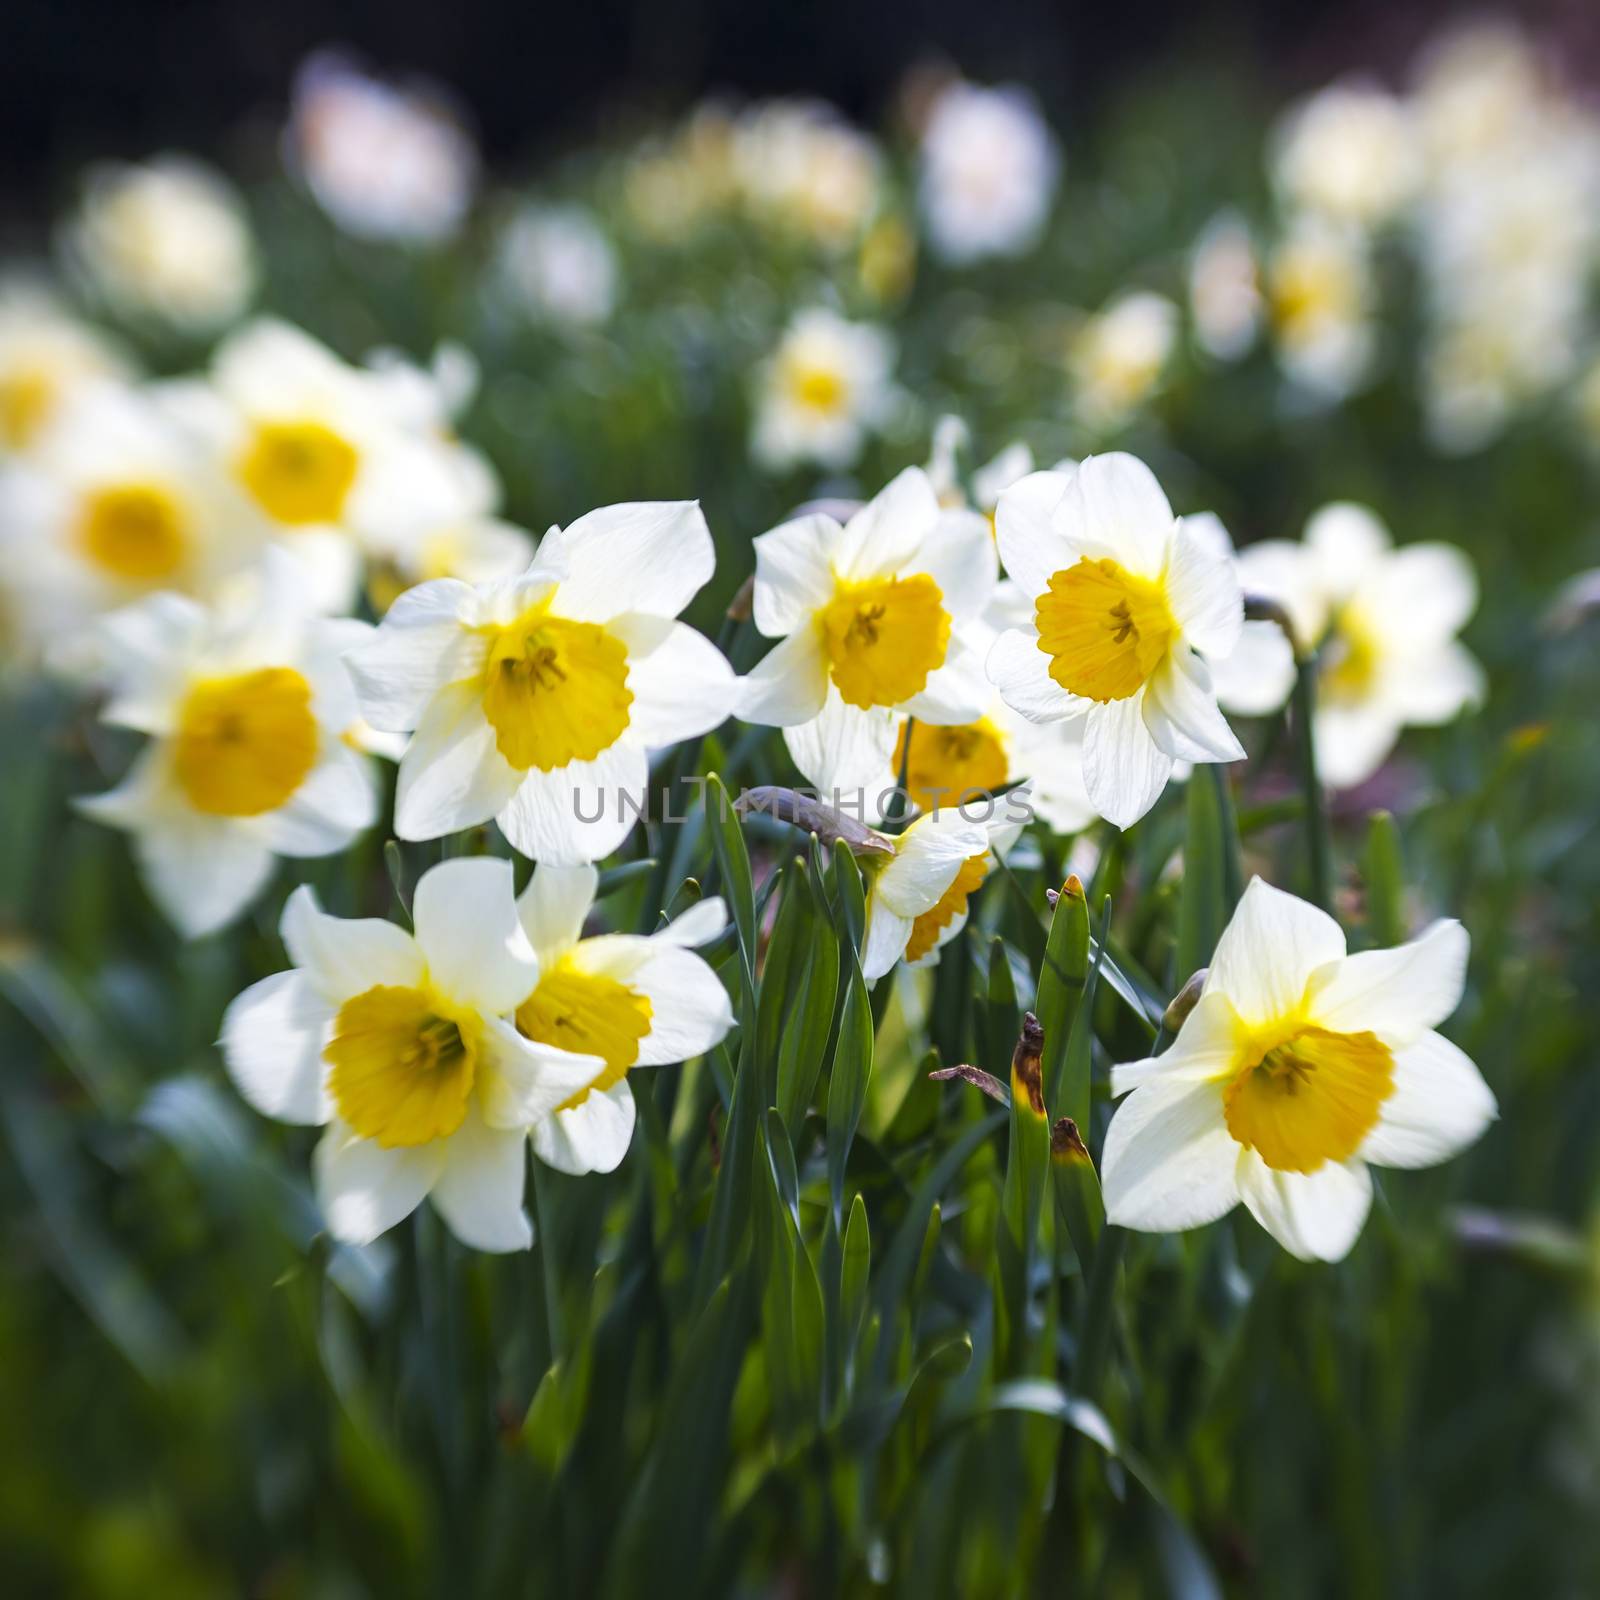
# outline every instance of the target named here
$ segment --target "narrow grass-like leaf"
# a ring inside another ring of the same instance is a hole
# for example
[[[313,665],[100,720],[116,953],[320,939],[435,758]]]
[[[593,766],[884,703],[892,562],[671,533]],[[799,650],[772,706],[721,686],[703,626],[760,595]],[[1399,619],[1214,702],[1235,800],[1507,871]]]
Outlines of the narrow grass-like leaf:
[[[1049,1113],[1070,1115],[1082,1128],[1088,1126],[1089,1086],[1087,1077],[1069,1083],[1066,1078],[1067,1046],[1073,1022],[1081,1003],[1089,965],[1090,932],[1087,902],[1081,882],[1074,876],[1067,879],[1056,901],[1044,961],[1038,980],[1037,1012],[1043,1032],[1043,1096]]]
[[[1362,859],[1362,868],[1365,886],[1367,931],[1372,944],[1378,947],[1392,947],[1403,942],[1407,932],[1403,854],[1398,826],[1392,814],[1386,811],[1376,811],[1371,816]]]
[[[1179,907],[1174,971],[1171,976],[1171,987],[1174,991],[1209,960],[1227,918],[1227,867],[1220,802],[1215,776],[1221,770],[1214,764],[1199,766],[1186,786],[1186,830],[1183,851],[1183,878]]]

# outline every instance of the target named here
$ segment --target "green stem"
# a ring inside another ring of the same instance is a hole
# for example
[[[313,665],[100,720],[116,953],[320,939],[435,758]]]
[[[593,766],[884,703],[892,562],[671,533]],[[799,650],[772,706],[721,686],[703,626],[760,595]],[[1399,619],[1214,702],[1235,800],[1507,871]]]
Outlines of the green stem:
[[[1301,783],[1305,797],[1305,821],[1312,901],[1324,910],[1331,909],[1332,887],[1331,844],[1323,790],[1317,774],[1314,733],[1317,662],[1316,653],[1309,653],[1299,659],[1294,699],[1295,715],[1298,726],[1298,748]]]

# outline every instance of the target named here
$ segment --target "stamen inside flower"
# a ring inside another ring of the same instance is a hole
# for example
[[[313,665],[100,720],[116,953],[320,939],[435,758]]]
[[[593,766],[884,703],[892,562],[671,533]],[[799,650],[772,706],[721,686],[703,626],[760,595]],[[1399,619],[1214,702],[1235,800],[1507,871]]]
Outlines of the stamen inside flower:
[[[893,756],[893,772],[905,771],[907,791],[918,810],[953,807],[972,794],[995,792],[1005,784],[1008,774],[1007,756],[997,727],[987,717],[974,723],[955,726],[934,726],[911,719],[909,760],[907,756],[907,725],[902,725]]]
[[[847,703],[860,708],[899,705],[922,691],[930,674],[944,663],[951,627],[938,584],[926,573],[898,579],[874,579],[859,583],[839,581],[834,596],[819,614],[832,680]]]
[[[464,1121],[475,1078],[480,1044],[477,1023],[452,1013],[429,993],[408,987],[375,986],[346,1001],[339,1011],[324,1056],[332,1068],[327,1085],[341,1118],[358,1134],[388,1148],[418,1146],[454,1133]]]
[[[966,910],[969,898],[982,884],[988,872],[988,856],[986,852],[966,858],[951,885],[931,909],[915,919],[905,954],[906,962],[915,962],[928,954],[935,946],[939,936],[952,921]]]
[[[794,402],[807,409],[827,416],[844,410],[848,397],[847,386],[843,377],[837,370],[798,360],[787,363],[785,381]]]
[[[318,737],[310,685],[300,672],[275,666],[196,683],[181,706],[173,748],[173,774],[192,806],[203,813],[225,816],[253,816],[280,808],[298,789],[317,759]]]
[[[1378,638],[1354,613],[1347,609],[1335,619],[1333,627],[1321,648],[1319,660],[1319,686],[1324,703],[1336,705],[1358,704],[1369,697],[1378,676],[1381,648]]]
[[[603,1091],[620,1082],[638,1057],[641,1041],[649,1034],[653,1011],[648,997],[614,979],[580,970],[564,961],[542,976],[536,991],[516,1010],[515,1021],[520,1031],[533,1040],[577,1054],[599,1056],[606,1068],[589,1084],[555,1109],[566,1110],[580,1106],[593,1091]]]
[[[1145,684],[1163,662],[1178,632],[1160,582],[1136,576],[1111,559],[1084,558],[1072,567],[1052,574],[1047,592],[1038,598],[1036,612],[1040,648],[1050,659],[1049,676],[1069,693],[1102,703],[1129,698]]]
[[[188,542],[188,516],[174,496],[159,484],[129,483],[104,486],[87,496],[78,525],[79,546],[90,562],[118,580],[149,584],[172,575],[183,562]]]
[[[1225,1121],[1231,1136],[1276,1170],[1310,1173],[1330,1161],[1342,1162],[1354,1155],[1378,1120],[1381,1104],[1393,1093],[1394,1058],[1389,1048],[1370,1032],[1342,1034],[1306,1024],[1286,1034],[1255,1039],[1244,1053],[1242,1064],[1224,1092]]]
[[[508,626],[494,630],[483,677],[482,703],[502,755],[517,770],[553,770],[576,760],[591,760],[612,745],[628,726],[633,696],[629,687],[626,645],[600,625],[552,616],[541,604]]]
[[[259,425],[237,465],[239,479],[257,502],[276,522],[297,526],[339,521],[357,474],[360,458],[356,447],[324,423],[315,421],[263,423]]]

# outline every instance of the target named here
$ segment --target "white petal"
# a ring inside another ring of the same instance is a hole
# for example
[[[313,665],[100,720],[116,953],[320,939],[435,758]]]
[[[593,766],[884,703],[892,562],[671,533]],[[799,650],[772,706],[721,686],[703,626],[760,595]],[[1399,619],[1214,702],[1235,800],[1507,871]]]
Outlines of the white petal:
[[[808,624],[814,612],[830,600],[835,588],[832,560],[842,532],[834,518],[813,513],[787,522],[753,539],[756,567],[752,616],[759,632],[771,638],[790,634]]]
[[[763,725],[791,727],[810,721],[820,713],[829,693],[827,662],[820,631],[807,615],[787,638],[780,641],[738,684],[737,714],[746,721]]]
[[[1142,695],[1094,706],[1086,715],[1084,739],[1084,775],[1089,797],[1101,815],[1120,828],[1129,828],[1146,814],[1162,793],[1173,772],[1173,757],[1157,746],[1142,716]]]
[[[492,1016],[512,1012],[537,986],[539,963],[521,925],[515,903],[512,862],[504,859],[479,857],[449,859],[431,868],[417,882],[412,908],[418,946],[427,962],[430,980],[452,999]]]
[[[1440,542],[1409,545],[1393,553],[1369,579],[1363,590],[1363,599],[1370,593],[1375,604],[1413,639],[1444,640],[1456,634],[1477,609],[1478,591],[1475,569],[1465,553],[1454,546]]]
[[[441,1167],[429,1198],[458,1240],[472,1248],[496,1253],[530,1248],[533,1233],[522,1205],[526,1172],[526,1131],[490,1129],[473,1107],[459,1129],[444,1142]]]
[[[1024,723],[1025,732],[1014,736],[1013,774],[1025,773],[1032,779],[1032,802],[1035,813],[1052,829],[1062,833],[1077,833],[1099,816],[1089,798],[1083,773],[1081,719],[1039,727]]]
[[[900,917],[915,919],[932,908],[950,887],[964,862],[988,851],[988,835],[981,823],[968,822],[958,810],[944,810],[919,817],[897,838],[895,858],[880,870],[872,894]]]
[[[1251,619],[1243,624],[1237,644],[1224,659],[1207,658],[1218,703],[1228,711],[1245,716],[1266,716],[1282,708],[1293,691],[1296,670],[1292,648],[1282,629],[1275,622]]]
[[[685,1061],[704,1054],[726,1036],[734,1021],[728,994],[710,966],[694,952],[655,939],[646,941],[651,948],[647,957],[633,972],[628,985],[644,994],[651,1003],[650,1032],[641,1042],[637,1065],[657,1065]]]
[[[877,495],[850,518],[839,539],[836,565],[840,576],[852,581],[895,576],[904,570],[921,571],[917,558],[941,515],[937,496],[923,468],[907,467]]]
[[[364,719],[380,730],[405,731],[417,726],[433,697],[447,685],[472,675],[484,655],[484,639],[463,622],[475,604],[472,588],[456,579],[440,579],[421,584],[403,593],[389,609],[374,636],[347,654],[346,663],[356,687]]]
[[[620,1164],[631,1143],[636,1112],[631,1092],[625,1079],[605,1090],[591,1092],[579,1107],[555,1113],[530,1129],[535,1154],[549,1167],[574,1175],[612,1171]]]
[[[628,686],[634,698],[629,709],[629,735],[648,749],[659,749],[710,731],[732,715],[738,691],[737,679],[722,652],[699,632],[681,623],[673,623],[664,640],[646,656],[629,660]]]
[[[194,815],[178,823],[166,821],[136,836],[136,851],[149,892],[168,918],[187,939],[216,931],[235,919],[259,894],[273,874],[274,858],[255,830],[232,819]]]
[[[468,685],[452,685],[441,692],[427,708],[400,762],[395,801],[395,831],[401,839],[416,840],[436,838],[478,825],[497,815],[523,780],[499,752],[493,727],[485,718],[477,691]]]
[[[1319,781],[1333,788],[1350,788],[1364,782],[1377,771],[1400,737],[1401,725],[1397,712],[1381,703],[1348,707],[1320,706],[1314,716],[1314,740]]]
[[[644,750],[623,737],[591,761],[575,761],[549,772],[529,771],[495,819],[514,849],[536,861],[572,865],[604,859],[624,841],[647,804],[649,777],[648,764]]]
[[[599,874],[592,865],[564,866],[548,864],[537,867],[516,905],[522,926],[543,967],[550,966],[578,942],[595,898]]]
[[[1336,921],[1316,907],[1257,878],[1252,879],[1221,936],[1211,962],[1204,993],[1225,996],[1247,1024],[1274,1022],[1292,1012],[1299,1004],[1315,969],[1345,956],[1345,938]]]
[[[1114,452],[1084,459],[1056,512],[1056,524],[1076,553],[1110,556],[1136,576],[1158,579],[1166,566],[1175,522],[1168,500],[1148,467],[1132,455]]]
[[[563,564],[569,574],[560,586],[557,608],[562,615],[601,622],[630,610],[675,618],[714,573],[715,553],[709,529],[697,501],[624,503],[594,510],[562,529],[551,529],[539,547],[539,561]]]
[[[345,1124],[332,1123],[318,1144],[312,1161],[318,1201],[332,1235],[350,1244],[365,1245],[410,1215],[431,1189],[442,1162],[441,1140],[417,1147],[385,1149],[373,1141],[356,1137]]]
[[[1383,563],[1392,548],[1391,536],[1382,521],[1370,508],[1351,502],[1335,502],[1318,509],[1308,521],[1302,538],[1321,588],[1335,603],[1344,600]]]
[[[479,1086],[482,1114],[491,1128],[524,1129],[548,1116],[557,1106],[594,1082],[606,1068],[599,1057],[576,1055],[524,1037],[508,1020],[486,1018],[484,1039],[487,1058]]]
[[[1371,1031],[1392,1047],[1407,1044],[1440,1024],[1458,1007],[1464,987],[1470,942],[1465,928],[1455,920],[1440,920],[1399,948],[1367,951],[1334,962],[1312,974],[1307,995],[1315,1023],[1332,1031],[1350,1033]]]
[[[1301,1260],[1339,1261],[1349,1252],[1360,1232],[1370,1208],[1372,1192],[1370,1173],[1359,1158],[1343,1164],[1329,1161],[1312,1173],[1276,1171],[1250,1152],[1239,1166],[1239,1188],[1244,1202],[1259,1223],[1289,1252]]]
[[[1407,724],[1432,726],[1450,722],[1465,709],[1482,704],[1487,684],[1482,667],[1462,645],[1452,640],[1435,650],[1405,659],[1404,669],[1389,686],[1394,710]]]
[[[654,941],[675,944],[685,948],[695,948],[711,942],[722,934],[727,924],[726,905],[720,897],[714,896],[696,902],[665,927],[648,936]]]
[[[1149,681],[1141,703],[1144,723],[1158,747],[1173,758],[1193,762],[1227,762],[1244,759],[1245,752],[1223,716],[1211,686],[1210,673],[1200,657],[1180,646],[1171,651]]]
[[[860,709],[845,703],[835,688],[830,687],[823,709],[814,720],[784,730],[785,743],[797,768],[827,803],[855,808],[857,816],[875,820],[879,795],[871,791],[891,765],[897,730],[896,714],[887,708]]]
[[[946,611],[958,621],[977,616],[985,608],[998,578],[998,557],[987,516],[960,508],[942,510],[917,560],[918,568],[932,576],[939,586]]]
[[[290,959],[320,996],[335,1009],[348,999],[375,986],[416,987],[423,981],[424,960],[415,942],[401,927],[381,919],[344,919],[323,913],[310,886],[300,885],[289,895],[280,920],[280,934]]]
[[[1204,992],[1170,1046],[1162,1055],[1112,1067],[1112,1093],[1118,1096],[1148,1081],[1196,1081],[1221,1078],[1230,1074],[1239,1059],[1243,1031],[1237,1014],[1228,1000],[1221,993]]]
[[[993,691],[985,672],[984,655],[958,632],[952,632],[943,664],[930,673],[923,689],[904,704],[904,709],[920,720],[935,725],[957,725],[977,720],[987,709]]]
[[[1476,1141],[1498,1114],[1495,1098],[1476,1066],[1460,1049],[1439,1034],[1429,1032],[1396,1053],[1393,1094],[1380,1106],[1378,1123],[1365,1140],[1359,1154],[1363,1160],[1390,1167],[1413,1168],[1433,1165],[1452,1157]]]
[[[1189,645],[1211,657],[1226,657],[1235,647],[1243,621],[1242,591],[1232,558],[1214,553],[1183,523],[1179,523],[1173,542],[1166,576],[1166,593],[1169,606]]]
[[[1048,590],[1050,576],[1074,564],[1078,556],[1058,531],[1053,516],[1074,476],[1073,472],[1043,471],[1029,474],[1001,493],[996,510],[996,529],[999,553],[1006,572],[1032,601]]]
[[[1237,1173],[1240,1149],[1224,1125],[1221,1086],[1210,1082],[1147,1082],[1119,1107],[1108,1128],[1102,1159],[1102,1180],[1109,1223],[1150,1232],[1178,1231],[1206,1224],[1226,1214],[1238,1201]]]
[[[1041,723],[1058,721],[1081,710],[1081,704],[1049,676],[1049,658],[1040,647],[1037,632],[1009,629],[1000,635],[990,650],[986,664],[987,675],[1007,705],[1028,719]]]
[[[367,759],[336,740],[330,743],[316,766],[281,809],[264,818],[263,837],[270,849],[285,856],[308,857],[327,855],[342,849],[376,821],[378,806],[375,782]]]
[[[866,981],[871,982],[889,972],[904,953],[912,932],[913,919],[898,916],[878,895],[869,895],[866,922],[861,952],[862,973]]]
[[[331,1116],[331,1104],[323,1086],[327,1070],[321,1054],[333,1011],[298,971],[278,973],[251,986],[231,1002],[223,1018],[220,1042],[228,1072],[245,1100],[261,1113],[285,1122],[321,1125]]]

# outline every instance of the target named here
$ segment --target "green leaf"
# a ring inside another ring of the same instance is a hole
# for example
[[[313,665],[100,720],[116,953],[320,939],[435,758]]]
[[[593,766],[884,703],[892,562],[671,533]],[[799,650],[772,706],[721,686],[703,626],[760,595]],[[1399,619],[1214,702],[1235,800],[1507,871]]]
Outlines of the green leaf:
[[[1087,1074],[1069,1082],[1066,1072],[1067,1048],[1073,1022],[1081,1003],[1089,966],[1090,933],[1087,903],[1081,883],[1075,876],[1067,880],[1057,900],[1051,922],[1044,964],[1039,975],[1037,999],[1038,1017],[1044,1033],[1043,1090],[1049,1113],[1069,1115],[1081,1127],[1088,1127],[1089,1085]]]
[[[705,821],[737,934],[742,960],[745,1002],[743,1019],[747,1028],[753,1020],[755,1008],[754,974],[757,943],[755,898],[750,863],[739,821],[720,778],[714,773],[707,778],[703,804]]]
[[[1370,941],[1376,947],[1392,947],[1404,942],[1407,930],[1403,853],[1398,824],[1388,811],[1376,811],[1371,816],[1362,859],[1366,896],[1366,922]]]
[[[831,920],[825,916],[813,890],[800,881],[806,874],[798,862],[786,897],[805,902],[784,983],[772,978],[770,954],[762,982],[763,1006],[770,996],[779,1019],[776,1103],[791,1133],[798,1131],[811,1102],[839,1005],[840,944]]]
[[[1229,914],[1227,858],[1233,841],[1225,840],[1221,800],[1217,780],[1222,768],[1213,763],[1198,766],[1186,786],[1186,832],[1183,853],[1183,874],[1172,985],[1174,993],[1196,971],[1208,964]]]
[[[865,1203],[859,1192],[853,1199],[844,1239],[840,1294],[841,1320],[847,1348],[852,1345],[859,1336],[867,1301],[871,1254],[869,1223]]]
[[[842,1222],[845,1170],[865,1102],[873,1064],[874,1038],[870,1003],[855,951],[850,948],[843,980],[845,993],[828,1088],[826,1120],[827,1167],[832,1211],[836,1228]]]
[[[824,1413],[823,1383],[824,1307],[819,1279],[799,1228],[797,1179],[787,1131],[775,1110],[769,1110],[764,1120],[767,1181],[764,1192],[769,1245],[762,1294],[764,1345],[776,1430],[780,1441],[797,1442],[819,1427]]]

